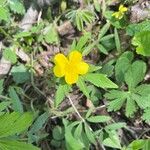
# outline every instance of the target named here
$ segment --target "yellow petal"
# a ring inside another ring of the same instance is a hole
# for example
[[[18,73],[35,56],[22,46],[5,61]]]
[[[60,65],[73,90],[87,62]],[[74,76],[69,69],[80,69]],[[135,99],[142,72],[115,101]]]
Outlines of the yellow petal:
[[[59,65],[67,65],[65,64],[69,61],[68,60],[63,54],[59,53],[56,55],[55,54],[54,61],[56,65]]]
[[[77,72],[78,74],[82,74],[82,75],[87,73],[89,68],[89,65],[88,64],[84,62],[80,62],[79,64],[78,62],[77,68]]]
[[[73,63],[76,63],[82,61],[82,54],[80,52],[76,51],[72,51],[69,55],[69,61]]]
[[[67,59],[64,55],[59,53],[60,54],[58,54],[54,57],[54,61],[56,65],[53,70],[55,75],[55,76],[59,77],[63,77],[65,74],[65,70],[67,63],[68,65],[68,60]]]
[[[119,14],[119,12],[116,12],[111,15],[114,16],[116,18],[118,18]]]
[[[116,12],[111,15],[113,16],[117,19],[121,19],[123,16],[123,14],[119,12]]]
[[[122,5],[120,5],[119,8],[119,12],[121,12],[122,13],[127,11],[127,8]]]
[[[66,73],[65,76],[65,80],[67,84],[73,84],[77,82],[78,80],[78,74],[74,73]]]
[[[63,77],[65,74],[65,68],[58,65],[56,65],[53,70],[54,73],[56,77]]]

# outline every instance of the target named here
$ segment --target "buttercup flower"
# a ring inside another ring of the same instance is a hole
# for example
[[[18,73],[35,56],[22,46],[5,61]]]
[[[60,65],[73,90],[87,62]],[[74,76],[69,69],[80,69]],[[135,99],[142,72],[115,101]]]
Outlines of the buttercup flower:
[[[119,8],[118,12],[113,13],[112,16],[113,16],[117,19],[122,19],[122,17],[123,17],[125,12],[127,11],[127,7],[125,7],[122,5],[120,5]]]
[[[69,55],[68,58],[62,54],[60,53],[57,54],[54,58],[54,62],[56,66],[54,68],[54,70],[53,70],[56,77],[65,77],[65,80],[67,84],[73,84],[77,82],[78,80],[79,75],[82,75],[87,73],[89,68],[89,65],[82,60],[82,54],[80,52],[76,51],[72,51]]]

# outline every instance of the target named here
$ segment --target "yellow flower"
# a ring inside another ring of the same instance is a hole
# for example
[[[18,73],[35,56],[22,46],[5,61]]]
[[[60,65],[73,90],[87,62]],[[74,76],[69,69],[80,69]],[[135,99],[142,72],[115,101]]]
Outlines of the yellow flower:
[[[119,11],[116,12],[111,15],[113,16],[117,19],[122,19],[122,17],[123,17],[125,12],[127,11],[127,7],[125,7],[122,5],[119,6]]]
[[[69,55],[68,58],[62,54],[60,53],[57,54],[54,58],[54,62],[56,66],[54,68],[54,70],[53,70],[56,77],[65,77],[65,80],[67,84],[73,84],[77,82],[78,80],[79,75],[82,75],[87,73],[89,68],[89,65],[82,60],[82,54],[80,52],[76,51],[72,51]]]

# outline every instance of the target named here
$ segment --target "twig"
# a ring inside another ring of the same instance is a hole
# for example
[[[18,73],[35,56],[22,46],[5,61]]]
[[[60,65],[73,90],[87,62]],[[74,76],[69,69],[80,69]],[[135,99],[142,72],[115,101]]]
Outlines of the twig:
[[[71,105],[75,111],[76,113],[83,122],[85,123],[85,119],[81,116],[74,104],[71,98],[69,97],[71,96],[67,96],[67,98],[68,98]]]

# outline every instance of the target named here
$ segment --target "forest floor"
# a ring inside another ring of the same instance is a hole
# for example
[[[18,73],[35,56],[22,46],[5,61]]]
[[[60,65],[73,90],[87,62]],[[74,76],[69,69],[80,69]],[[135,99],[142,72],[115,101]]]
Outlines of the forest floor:
[[[106,150],[150,150],[150,58],[150,22],[149,18],[150,2],[146,0],[70,0],[53,1],[46,0],[34,2],[28,2],[17,0],[0,0],[0,150]]]

